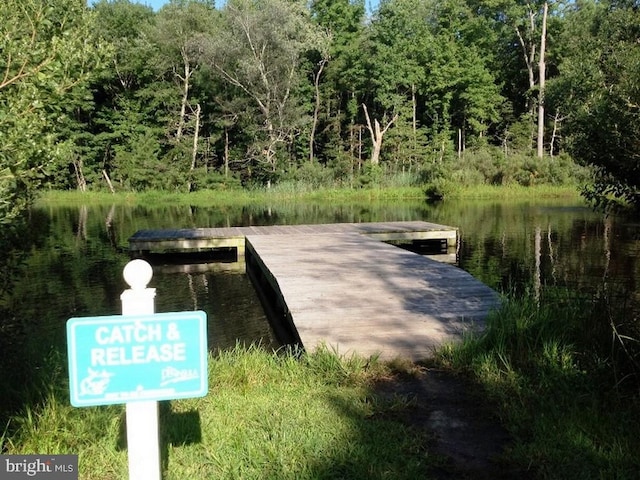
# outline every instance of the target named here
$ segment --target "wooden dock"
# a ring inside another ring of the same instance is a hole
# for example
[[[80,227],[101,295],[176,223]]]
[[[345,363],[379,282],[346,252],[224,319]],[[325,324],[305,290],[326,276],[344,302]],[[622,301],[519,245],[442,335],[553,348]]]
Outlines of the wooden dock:
[[[482,330],[488,312],[499,305],[498,294],[461,269],[425,257],[380,241],[414,240],[418,238],[443,241],[448,245],[456,245],[457,229],[424,222],[393,222],[388,223],[314,225],[138,232],[129,240],[132,252],[155,250],[175,250],[184,245],[191,249],[212,248],[225,242],[222,234],[228,234],[236,241],[246,260],[247,272],[261,295],[270,303],[267,308],[275,328],[285,326],[292,339],[311,351],[323,343],[341,354],[379,355],[383,358],[404,357],[417,360],[431,356],[436,345],[459,340],[465,332]]]
[[[311,225],[286,225],[184,229],[160,230],[139,230],[129,240],[129,247],[131,252],[178,252],[211,250],[223,248],[236,248],[238,257],[244,256],[246,236],[252,235],[332,234],[358,233],[383,241],[418,241],[439,240],[445,242],[449,248],[455,248],[457,240],[457,228],[421,221],[401,222],[343,223]]]
[[[431,357],[434,347],[444,343],[459,341],[464,333],[482,330],[487,313],[499,303],[498,294],[463,270],[360,235],[340,235],[338,240],[332,235],[321,234],[312,236],[292,235],[282,238],[271,236],[248,236],[247,241],[247,271],[261,273],[256,283],[268,283],[272,294],[281,304],[278,309],[282,318],[297,334],[301,343],[309,350],[323,343],[343,354],[379,355],[383,358],[405,357],[415,360]]]

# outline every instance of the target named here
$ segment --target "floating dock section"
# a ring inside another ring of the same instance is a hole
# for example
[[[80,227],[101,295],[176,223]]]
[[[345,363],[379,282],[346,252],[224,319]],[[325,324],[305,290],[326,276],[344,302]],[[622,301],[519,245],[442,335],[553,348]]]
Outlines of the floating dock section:
[[[178,251],[236,247],[237,255],[245,258],[247,272],[266,303],[275,329],[285,328],[291,335],[291,339],[308,350],[324,345],[340,354],[376,355],[386,359],[400,357],[416,360],[431,357],[434,348],[445,343],[458,341],[467,332],[483,330],[486,315],[499,305],[498,294],[458,267],[434,260],[384,242],[425,241],[441,242],[445,247],[456,248],[458,229],[424,222],[375,223],[223,228],[139,231],[129,240],[132,253],[155,251]]]
[[[345,223],[310,225],[286,225],[181,229],[153,230],[139,230],[129,240],[130,252],[178,252],[212,250],[223,248],[235,248],[239,257],[244,255],[246,236],[253,235],[334,234],[357,233],[383,241],[440,241],[445,243],[447,247],[454,248],[457,241],[457,229],[441,225],[420,221],[403,222]]]

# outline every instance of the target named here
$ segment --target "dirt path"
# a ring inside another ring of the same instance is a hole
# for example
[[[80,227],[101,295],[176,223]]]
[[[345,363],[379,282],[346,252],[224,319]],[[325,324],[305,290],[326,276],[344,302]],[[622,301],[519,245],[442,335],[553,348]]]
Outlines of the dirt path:
[[[419,367],[415,369],[409,374],[400,374],[393,378],[382,381],[376,386],[376,393],[389,400],[399,395],[407,401],[409,407],[398,412],[398,420],[424,431],[431,440],[430,451],[443,459],[442,463],[433,471],[433,479],[526,479],[531,477],[526,472],[514,471],[504,462],[500,462],[500,456],[511,440],[505,429],[501,427],[491,408],[483,397],[478,387],[469,380],[446,371]]]

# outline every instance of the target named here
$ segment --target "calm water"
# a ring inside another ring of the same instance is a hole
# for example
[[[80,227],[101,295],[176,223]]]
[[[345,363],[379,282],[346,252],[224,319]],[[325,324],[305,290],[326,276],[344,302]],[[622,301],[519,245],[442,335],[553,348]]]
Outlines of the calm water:
[[[125,207],[54,207],[33,209],[26,232],[21,232],[16,242],[5,238],[1,311],[4,316],[0,331],[4,338],[1,346],[5,353],[26,357],[36,365],[44,353],[40,345],[49,344],[54,348],[64,348],[66,319],[76,316],[120,314],[120,293],[125,287],[121,271],[128,261],[127,240],[137,229],[282,224],[422,220],[459,227],[461,238],[458,254],[458,265],[499,291],[539,290],[555,287],[594,289],[606,284],[620,287],[624,298],[640,303],[640,290],[636,283],[640,278],[640,225],[617,218],[605,218],[582,205],[568,205],[556,201],[519,203],[473,202],[429,205],[422,203],[396,203],[333,205],[329,204],[279,205],[235,209],[170,207],[157,208]],[[246,275],[236,273],[169,273],[157,267],[151,285],[157,289],[157,312],[202,309],[209,314],[211,348],[227,348],[239,341],[259,341],[266,345],[278,345]],[[31,344],[38,345],[37,351],[29,349]],[[16,347],[23,340],[26,346]]]

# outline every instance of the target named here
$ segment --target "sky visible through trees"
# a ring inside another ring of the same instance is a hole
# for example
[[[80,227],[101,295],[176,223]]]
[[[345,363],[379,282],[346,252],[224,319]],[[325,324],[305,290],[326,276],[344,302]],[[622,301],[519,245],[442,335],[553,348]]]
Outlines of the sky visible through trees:
[[[137,3],[151,7],[154,11],[158,11],[163,6],[167,4],[171,0],[138,0]],[[375,10],[378,6],[379,0],[368,0],[366,3],[367,9],[371,12]],[[223,7],[226,1],[227,0],[216,0],[216,7],[219,8]],[[90,0],[90,5],[93,5],[99,1],[97,0]]]

